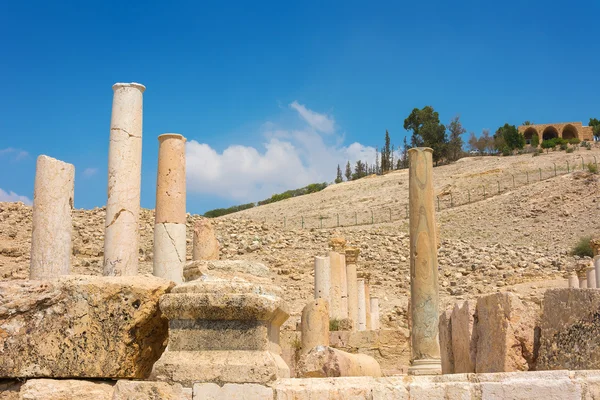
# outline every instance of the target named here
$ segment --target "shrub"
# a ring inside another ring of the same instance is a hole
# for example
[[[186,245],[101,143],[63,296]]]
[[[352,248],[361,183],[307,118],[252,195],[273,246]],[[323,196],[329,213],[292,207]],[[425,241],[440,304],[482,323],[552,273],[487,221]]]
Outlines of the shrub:
[[[566,153],[573,153],[574,149],[572,148],[567,148],[566,151]],[[562,149],[562,146],[561,147]]]
[[[534,157],[539,156],[540,153],[536,151],[537,152],[534,152],[532,156]]]
[[[575,245],[571,251],[571,255],[582,257],[593,257],[593,251],[590,244],[591,236],[585,236],[580,238],[576,245]]]
[[[598,172],[598,168],[596,164],[591,162],[587,164],[588,171],[593,174],[597,174]]]
[[[543,153],[543,149],[539,148],[541,149],[538,149],[538,151],[541,155]]]
[[[572,145],[576,145],[580,143],[581,143],[580,139],[576,138],[570,138],[572,139],[568,139],[568,143]]]
[[[588,146],[588,142],[587,141],[583,141],[579,144],[581,145],[579,146],[586,147]]]
[[[253,203],[248,203],[246,204],[240,205],[227,208],[221,208],[208,211],[203,214],[204,217],[210,218],[214,218],[225,215],[240,211],[251,208],[252,208],[256,205]]]
[[[542,141],[541,146],[544,149],[554,148],[556,146],[556,142],[555,139],[549,139],[551,140],[546,140]]]
[[[561,143],[560,146],[560,150],[566,150],[568,149],[568,145],[565,143]],[[573,150],[571,147],[569,150]]]
[[[337,319],[330,319],[329,324],[329,330],[332,331],[339,331],[340,325],[340,321]]]
[[[502,155],[505,156],[509,156],[511,155],[511,151],[509,147],[507,146],[506,146],[502,148]]]
[[[587,150],[591,150],[591,146],[589,145],[585,148],[587,148]]]
[[[568,144],[568,141],[566,139],[560,138],[555,138],[553,139],[557,145],[564,145]]]

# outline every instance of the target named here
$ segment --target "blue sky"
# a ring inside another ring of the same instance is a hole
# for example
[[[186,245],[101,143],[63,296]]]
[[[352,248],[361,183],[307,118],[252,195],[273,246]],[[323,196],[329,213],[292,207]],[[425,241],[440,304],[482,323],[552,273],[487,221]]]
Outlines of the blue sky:
[[[586,125],[590,117],[600,117],[600,56],[596,18],[600,11],[599,1],[561,2],[523,1],[485,2],[481,1],[379,2],[375,5],[364,2],[123,2],[111,1],[67,2],[0,2],[0,34],[2,46],[0,113],[0,199],[32,199],[36,157],[43,153],[76,165],[75,207],[92,208],[106,203],[108,142],[113,82],[141,82],[147,87],[144,97],[142,207],[154,208],[158,135],[171,131],[188,137],[188,211],[195,213],[264,198],[270,194],[317,181],[333,181],[337,163],[373,156],[373,147],[381,146],[386,128],[397,146],[404,139],[403,121],[413,108],[432,104],[445,124],[458,113],[467,131],[494,130],[503,123],[581,121]]]

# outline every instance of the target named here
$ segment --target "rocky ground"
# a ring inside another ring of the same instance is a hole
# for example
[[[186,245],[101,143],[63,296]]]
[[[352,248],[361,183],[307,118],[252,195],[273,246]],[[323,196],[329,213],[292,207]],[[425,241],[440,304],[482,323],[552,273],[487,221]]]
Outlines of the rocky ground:
[[[567,285],[562,275],[580,261],[569,255],[569,250],[581,236],[594,234],[600,230],[599,176],[581,170],[581,154],[586,161],[600,156],[600,149],[580,150],[574,153],[556,152],[539,156],[491,157],[469,158],[434,170],[436,193],[442,197],[441,210],[437,215],[441,238],[439,251],[440,289],[443,304],[501,290],[511,290],[526,300],[540,302],[541,294],[546,288]],[[406,171],[399,171],[380,177],[373,177],[332,186],[322,192],[284,201],[219,218],[214,221],[223,259],[249,259],[263,262],[272,269],[275,282],[283,287],[294,314],[286,326],[294,327],[305,301],[313,295],[313,256],[326,254],[329,238],[341,235],[361,250],[358,265],[359,271],[371,275],[371,293],[380,297],[383,327],[406,327],[406,299],[409,293],[408,229],[404,206],[408,197]],[[26,279],[28,275],[31,228],[31,208],[20,203],[0,203],[0,280]],[[72,273],[100,275],[102,273],[104,209],[74,210]],[[151,273],[152,261],[153,210],[143,209],[140,222],[140,273]],[[347,226],[354,217],[353,211],[362,212],[368,225],[337,227],[336,219],[328,218],[322,230],[311,217],[336,214],[341,211],[352,217],[340,223]],[[188,215],[188,257],[191,257],[192,221],[201,217]],[[535,171],[542,167],[543,181],[530,172],[530,184],[526,185],[525,171]],[[449,193],[453,193],[453,205],[468,202],[464,194],[471,189],[472,202],[450,208]],[[476,188],[487,185],[486,199],[478,198]],[[566,161],[578,166],[577,172],[566,174]],[[370,224],[370,209],[380,210],[374,216],[375,224]],[[554,163],[565,166],[554,178]],[[300,226],[301,216],[305,216],[305,229]],[[512,189],[512,172],[516,178],[516,187]],[[497,181],[504,185],[498,194]],[[394,221],[389,222],[389,208]]]

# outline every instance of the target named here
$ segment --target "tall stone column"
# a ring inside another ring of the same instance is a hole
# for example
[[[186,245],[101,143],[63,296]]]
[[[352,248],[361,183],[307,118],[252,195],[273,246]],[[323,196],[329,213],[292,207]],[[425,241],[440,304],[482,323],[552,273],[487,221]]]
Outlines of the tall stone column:
[[[156,192],[155,224],[154,229],[154,256],[153,271],[154,275],[163,278],[179,283],[183,282],[183,267],[186,260],[186,209],[185,138],[178,134],[163,134],[158,137],[159,143],[158,168]]]
[[[371,317],[371,324],[372,330],[378,330],[380,329],[380,325],[379,318],[380,318],[379,311],[379,301],[378,297],[371,297],[370,299]]]
[[[342,275],[342,271],[343,267],[341,254],[335,251],[330,251],[329,254],[331,274],[330,285],[330,318],[340,320],[346,318],[342,311]]]
[[[41,154],[37,160],[34,188],[33,211],[33,221],[30,262],[30,279],[41,280],[50,279],[69,274],[70,270],[72,249],[72,213],[74,197],[74,177],[75,169],[73,165]]]
[[[438,274],[436,228],[434,206],[434,194],[432,176],[432,148],[414,148],[409,150],[409,201],[410,217],[409,221],[410,243],[411,311],[412,322],[411,333],[412,354],[409,374],[418,375],[441,374],[441,363],[438,320],[439,316],[438,295]]]
[[[577,270],[577,274],[579,282],[579,288],[587,288],[587,274],[585,268],[584,268]]]
[[[595,272],[596,284],[596,288],[599,288],[600,290],[600,256],[595,256],[594,259]]]
[[[597,287],[596,284],[596,273],[594,265],[593,264],[589,266],[588,266],[586,270],[587,286],[587,288],[591,288],[594,289]]]
[[[579,280],[576,273],[573,271],[568,277],[568,284],[569,288],[579,288]]]
[[[204,218],[195,222],[193,230],[193,238],[192,259],[193,261],[206,260],[219,260],[219,243],[216,237],[212,224],[208,218]]]
[[[306,354],[312,349],[317,346],[329,346],[329,313],[327,300],[323,298],[319,298],[310,302],[303,308],[301,318],[301,342],[302,348],[301,353]]]
[[[329,303],[330,284],[331,272],[330,268],[329,257],[324,257],[316,256],[314,259],[314,295],[315,299],[321,298],[325,299]]]
[[[365,279],[365,298],[366,320],[366,330],[372,330],[371,310],[370,301],[370,288],[369,281]]]
[[[145,89],[143,85],[135,83],[118,83],[112,86],[114,92],[111,119],[108,170],[108,197],[106,207],[106,213],[103,275],[113,276],[137,275],[138,270],[139,238],[138,226],[140,207],[141,170],[142,150],[142,95]]]
[[[347,289],[348,309],[348,316],[352,321],[353,330],[357,330],[358,326],[358,302],[357,279],[357,265],[356,265],[359,252],[359,248],[348,248],[345,250],[346,268]]]
[[[346,259],[344,251],[340,254],[341,264],[341,280],[340,284],[341,294],[341,312],[343,320],[348,318],[348,299],[347,282],[347,278]]]
[[[367,317],[366,313],[365,290],[365,279],[357,279],[357,288],[358,310],[358,331],[365,331],[367,328],[367,323],[366,319]]]

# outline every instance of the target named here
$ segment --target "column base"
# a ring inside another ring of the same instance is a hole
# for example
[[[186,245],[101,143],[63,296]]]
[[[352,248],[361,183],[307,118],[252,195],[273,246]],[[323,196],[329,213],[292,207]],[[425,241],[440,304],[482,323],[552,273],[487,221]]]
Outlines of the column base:
[[[419,360],[414,360],[408,370],[409,375],[442,375],[441,359],[421,359]]]

